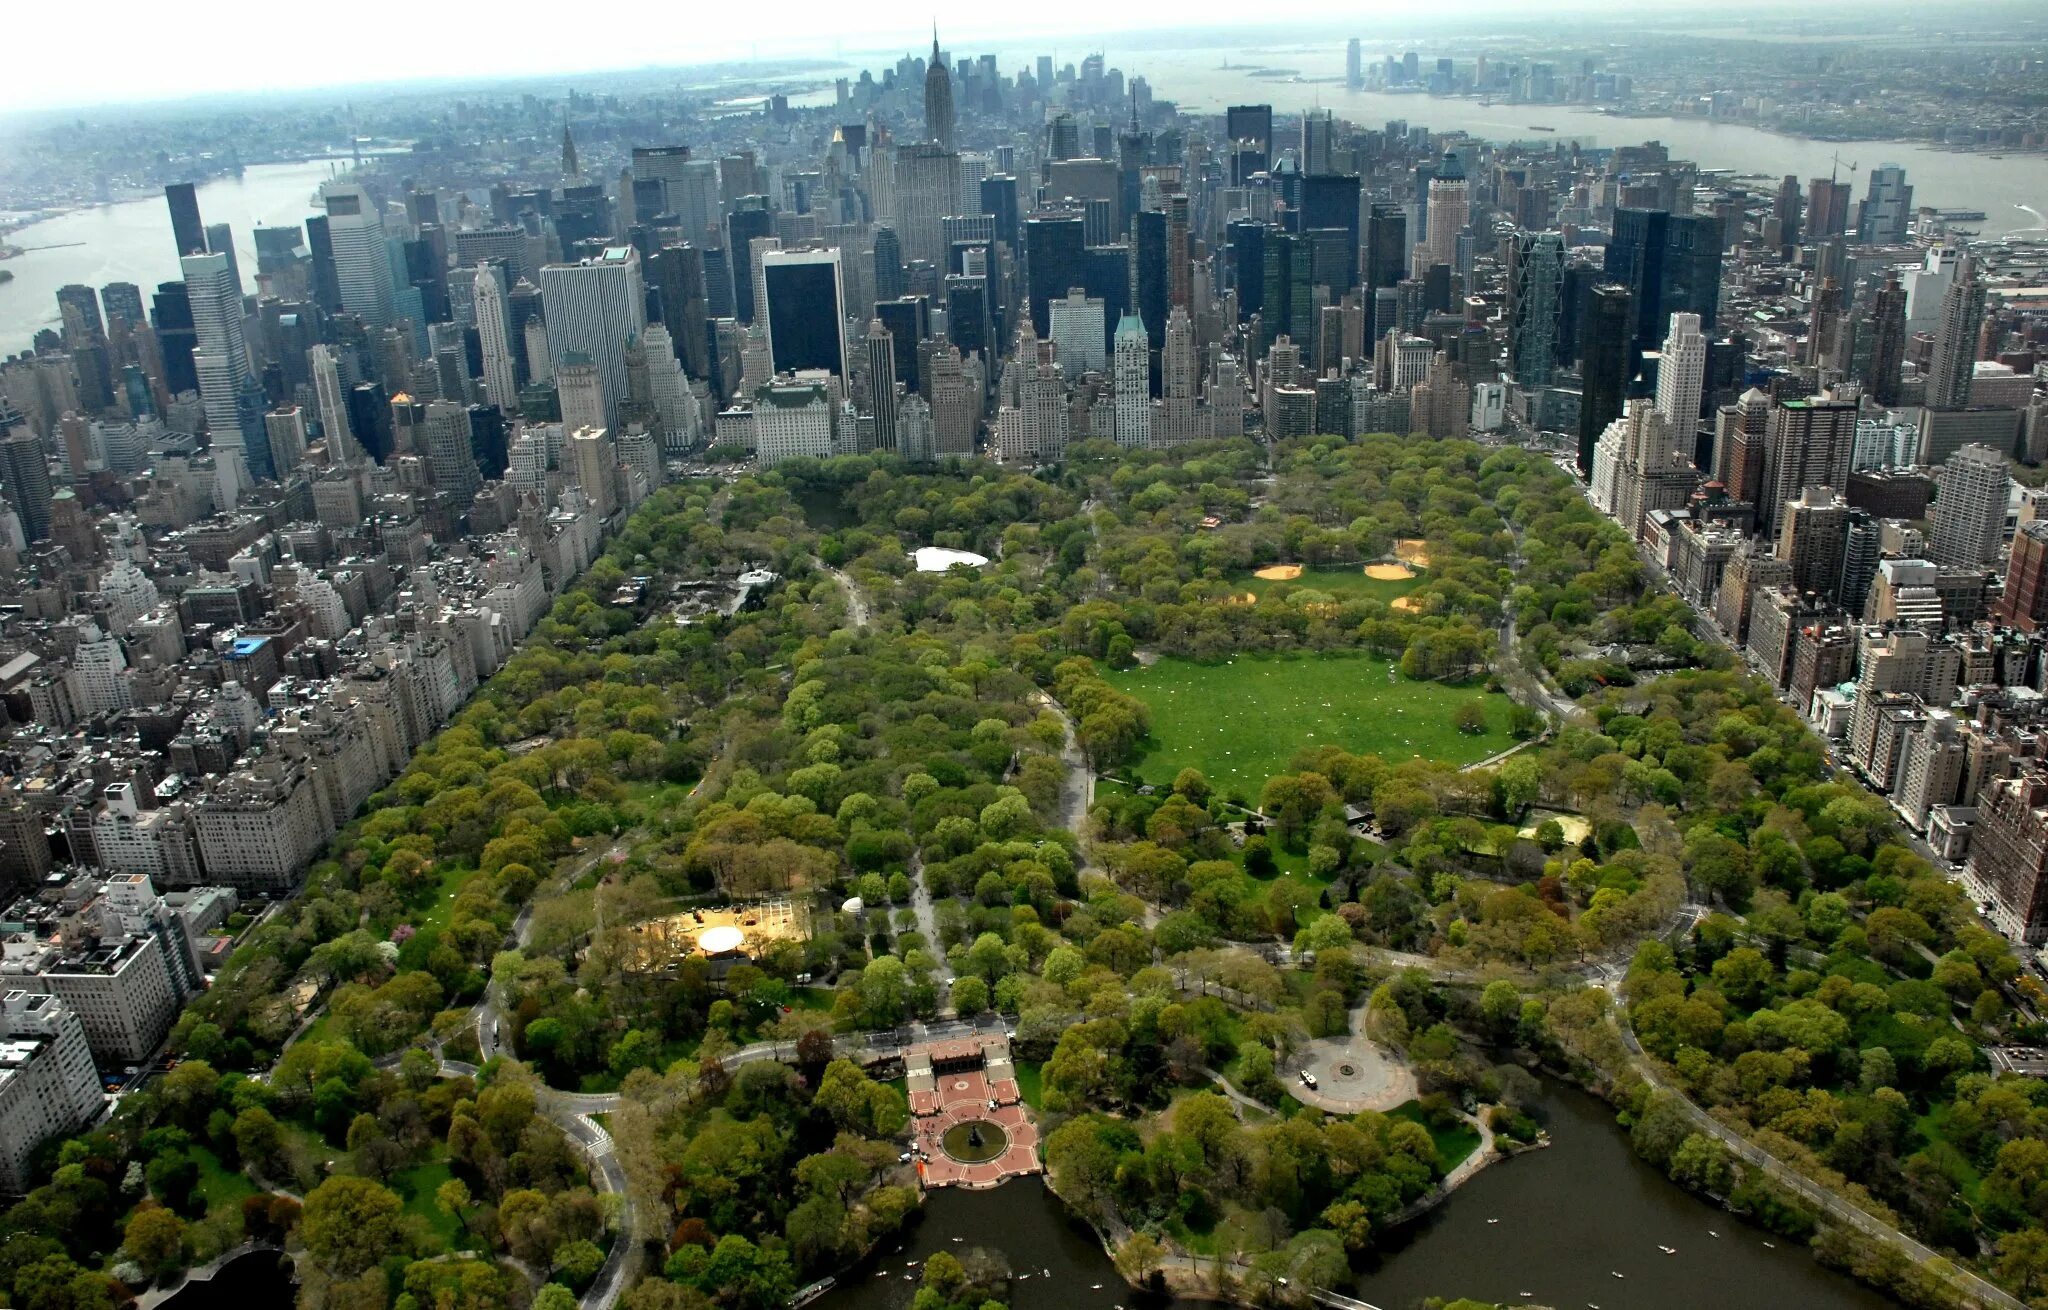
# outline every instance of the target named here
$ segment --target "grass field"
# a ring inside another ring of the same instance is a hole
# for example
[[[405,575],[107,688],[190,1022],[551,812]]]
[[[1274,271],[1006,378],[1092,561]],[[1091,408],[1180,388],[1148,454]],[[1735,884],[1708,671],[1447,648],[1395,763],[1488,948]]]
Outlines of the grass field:
[[[1461,1120],[1448,1127],[1439,1127],[1432,1125],[1418,1102],[1410,1100],[1388,1112],[1390,1117],[1414,1122],[1429,1131],[1436,1148],[1440,1171],[1447,1173],[1468,1157],[1481,1143],[1480,1133]]]
[[[404,1213],[421,1217],[448,1246],[456,1246],[462,1231],[459,1220],[440,1207],[436,1195],[438,1188],[454,1176],[445,1160],[431,1160],[427,1162],[393,1173],[387,1185],[404,1199]]]
[[[1018,1059],[1013,1064],[1021,1100],[1034,1111],[1042,1111],[1042,1062]]]
[[[200,1175],[197,1190],[206,1202],[208,1215],[234,1212],[238,1215],[242,1200],[262,1190],[241,1170],[228,1168],[215,1152],[202,1145],[196,1145],[193,1152],[199,1167]]]
[[[1355,753],[1375,753],[1396,764],[1416,756],[1460,765],[1483,759],[1514,744],[1507,731],[1509,700],[1503,695],[1427,682],[1388,681],[1388,662],[1361,656],[1283,658],[1240,656],[1222,663],[1202,664],[1169,656],[1152,665],[1108,675],[1117,688],[1144,701],[1151,709],[1151,736],[1134,771],[1145,782],[1168,785],[1181,768],[1196,767],[1225,796],[1235,791],[1255,801],[1266,780],[1282,770],[1301,748],[1333,744]],[[1483,734],[1461,733],[1452,720],[1457,707],[1476,698],[1485,704],[1489,730]]]
[[[1425,580],[1423,574],[1404,580],[1375,579],[1365,576],[1361,565],[1307,571],[1297,580],[1286,582],[1261,579],[1249,571],[1229,575],[1227,579],[1234,594],[1241,595],[1248,592],[1263,600],[1271,595],[1282,595],[1290,591],[1313,590],[1324,592],[1340,601],[1358,598],[1369,598],[1388,603],[1415,590]]]

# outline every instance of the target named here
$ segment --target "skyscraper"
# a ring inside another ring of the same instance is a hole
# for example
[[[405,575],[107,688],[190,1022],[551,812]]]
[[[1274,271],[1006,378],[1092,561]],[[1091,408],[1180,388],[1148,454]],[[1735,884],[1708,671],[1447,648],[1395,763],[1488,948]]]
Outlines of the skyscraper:
[[[389,326],[393,317],[393,294],[391,269],[380,215],[367,191],[359,185],[328,182],[322,190],[326,211],[326,227],[341,308],[359,317],[369,327]]]
[[[1307,176],[1319,176],[1331,173],[1331,152],[1334,124],[1332,112],[1326,109],[1311,109],[1303,112],[1301,133],[1300,172]]]
[[[343,464],[355,462],[357,445],[352,429],[347,395],[341,383],[338,366],[332,348],[325,344],[315,344],[308,352],[310,369],[314,382],[317,414],[331,463]]]
[[[1028,308],[1034,331],[1043,334],[1049,331],[1049,302],[1064,296],[1071,287],[1086,285],[1084,224],[1081,216],[1059,213],[1033,216],[1023,222]],[[935,420],[944,438],[944,424],[935,404]]]
[[[1786,504],[1799,498],[1806,486],[1845,487],[1852,464],[1857,406],[1855,402],[1818,399],[1797,399],[1774,404],[1767,418],[1761,493],[1757,502],[1759,532],[1765,535],[1775,532]]]
[[[1364,89],[1361,40],[1353,36],[1347,43],[1346,60],[1346,88],[1354,91]]]
[[[945,266],[945,242],[940,220],[961,208],[960,157],[941,143],[921,143],[902,147],[894,153],[894,221],[906,261],[924,261],[939,269]]]
[[[1779,248],[1781,255],[1788,255],[1800,244],[1802,207],[1801,194],[1796,174],[1785,174],[1774,199],[1772,215],[1778,223]]]
[[[1858,327],[1859,343],[1868,340],[1868,352],[1859,352],[1867,361],[1859,380],[1875,402],[1889,408],[1900,404],[1906,336],[1905,293],[1895,272],[1888,272],[1882,287],[1871,295],[1866,311]]]
[[[425,426],[428,461],[436,487],[452,496],[459,511],[466,508],[481,482],[474,451],[470,414],[467,406],[447,400],[437,400],[426,404]]]
[[[490,402],[507,414],[517,413],[518,390],[511,338],[511,322],[502,273],[497,266],[486,262],[476,266],[474,308],[481,357],[482,373]]]
[[[737,321],[743,325],[754,323],[758,311],[755,303],[751,247],[753,240],[773,235],[774,217],[763,197],[749,197],[726,218],[727,248],[730,258],[733,300]]]
[[[1065,296],[1049,302],[1050,329],[1047,337],[1054,349],[1055,359],[1069,379],[1079,379],[1086,371],[1103,372],[1107,363],[1107,333],[1105,307],[1102,298],[1088,296],[1083,288],[1075,287]]]
[[[55,297],[59,307],[66,347],[73,350],[103,339],[105,334],[98,294],[90,285],[68,284],[58,288]]]
[[[823,250],[763,252],[760,263],[766,312],[759,321],[768,331],[772,366],[777,373],[820,368],[844,379],[847,372],[844,359],[845,315],[840,249],[836,247]]]
[[[1165,342],[1160,352],[1161,398],[1155,414],[1150,440],[1154,446],[1174,446],[1198,439],[1206,434],[1202,431],[1196,405],[1197,362],[1193,325],[1187,310],[1176,305],[1168,314]]]
[[[1272,106],[1267,104],[1230,106],[1226,112],[1226,136],[1230,162],[1230,184],[1235,187],[1246,185],[1252,176],[1268,169],[1272,156]]]
[[[660,212],[680,215],[684,192],[685,170],[691,158],[690,148],[684,145],[649,146],[631,149],[631,172],[636,181],[658,183],[662,203]],[[702,235],[700,231],[692,230],[692,240]],[[638,216],[643,220],[654,215],[643,213]]]
[[[994,236],[997,241],[1006,244],[1014,251],[1019,249],[1019,206],[1017,178],[1007,173],[983,178],[980,184],[980,212],[988,214],[994,219]]]
[[[44,540],[50,536],[54,490],[49,473],[47,452],[41,439],[23,425],[0,437],[0,488],[20,519],[25,537],[31,542]]]
[[[311,291],[316,304],[324,311],[334,314],[342,310],[338,273],[335,264],[329,218],[324,214],[309,215],[304,224],[312,267]]]
[[[1870,171],[1867,178],[1868,192],[1859,207],[1858,228],[1860,239],[1867,244],[1901,244],[1907,241],[1911,229],[1913,188],[1907,182],[1904,168],[1896,164],[1886,163]]]
[[[1458,267],[1458,238],[1469,222],[1469,186],[1461,163],[1455,153],[1447,150],[1443,155],[1437,170],[1428,187],[1427,232],[1427,264]]]
[[[1143,324],[1136,315],[1126,313],[1118,324],[1114,339],[1114,407],[1115,439],[1118,445],[1127,448],[1148,448],[1151,443],[1152,403],[1150,385],[1150,347]]]
[[[1816,177],[1809,181],[1804,237],[1807,244],[1817,244],[1829,238],[1846,235],[1850,214],[1852,186],[1832,178],[1824,179]]]
[[[941,53],[935,24],[931,54],[925,75],[924,104],[928,140],[935,142],[946,151],[950,152],[956,149],[955,114],[951,81]]]
[[[244,383],[252,379],[243,322],[243,305],[225,254],[205,253],[185,256],[181,263],[195,330],[194,367],[212,441],[220,447],[250,435],[242,431],[240,407]]]
[[[1966,251],[1961,255],[1954,278],[1943,297],[1926,387],[1926,404],[1933,409],[1960,409],[1969,406],[1977,344],[1985,310],[1985,289],[1977,271],[1975,257]]]
[[[1693,435],[1698,425],[1706,369],[1707,341],[1700,329],[1698,316],[1691,313],[1676,313],[1671,316],[1669,332],[1664,341],[1658,371],[1656,405],[1670,423],[1674,437],[1690,449]]]
[[[1926,556],[1938,565],[1976,570],[1994,562],[2000,549],[2012,482],[2005,457],[1988,445],[1970,444],[1957,451],[1937,470],[1938,495],[1932,507]]]
[[[898,449],[897,430],[898,398],[893,335],[880,319],[872,319],[868,327],[865,344],[871,410],[875,421],[875,450],[892,451]]]
[[[1713,215],[1673,215],[1665,211],[1623,208],[1616,211],[1613,234],[1606,251],[1604,272],[1609,281],[1628,286],[1634,299],[1636,319],[1631,334],[1636,358],[1656,347],[1673,313],[1690,312],[1698,315],[1703,330],[1714,327],[1719,299],[1721,232]]]
[[[1525,390],[1545,387],[1552,379],[1556,365],[1555,353],[1563,269],[1564,250],[1562,234],[1547,232],[1520,232],[1515,235],[1510,250],[1508,309],[1510,369],[1515,382]]]
[[[111,282],[102,287],[100,293],[109,327],[118,322],[125,322],[131,326],[140,326],[148,322],[139,287],[132,282]]]
[[[176,253],[181,258],[186,255],[205,252],[207,248],[203,222],[197,202],[194,184],[187,182],[167,184],[164,191],[171,219]]]
[[[885,225],[875,228],[873,250],[874,277],[873,282],[874,299],[878,301],[894,300],[900,298],[906,290],[900,242],[893,228]]]
[[[706,381],[712,376],[708,327],[709,319],[705,251],[692,243],[661,248],[652,261],[652,272],[661,318],[671,334],[676,352],[690,377]]]
[[[929,357],[929,377],[925,389],[931,411],[932,437],[936,455],[973,455],[975,447],[976,427],[981,408],[980,397],[968,379],[959,350],[949,342],[932,351]]]
[[[1630,334],[1634,324],[1633,298],[1627,286],[1613,283],[1594,287],[1590,294],[1582,334],[1583,344],[1578,466],[1582,476],[1591,476],[1595,447],[1609,424],[1623,415],[1623,404],[1634,363]]]
[[[625,360],[626,345],[644,329],[646,299],[637,252],[630,246],[607,247],[600,256],[569,264],[547,266],[541,270],[541,290],[550,358],[558,377],[567,355],[578,352],[595,366],[605,423],[609,427],[628,394]]]
[[[2027,633],[2037,632],[2048,626],[2048,521],[2037,520],[2021,525],[2015,535],[2011,550],[2002,594],[1993,609],[1994,616]]]

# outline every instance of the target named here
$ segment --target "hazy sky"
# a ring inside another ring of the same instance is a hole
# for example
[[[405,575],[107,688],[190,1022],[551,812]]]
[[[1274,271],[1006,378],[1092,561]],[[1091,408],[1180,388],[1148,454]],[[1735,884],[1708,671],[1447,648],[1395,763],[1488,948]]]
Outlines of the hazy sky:
[[[344,85],[435,77],[481,77],[699,63],[754,55],[827,55],[915,46],[936,9],[946,47],[962,50],[1034,39],[1079,57],[1090,33],[1148,22],[1179,28],[1240,25],[1251,12],[1261,24],[1298,23],[1324,31],[1353,24],[1364,37],[1388,25],[1345,0],[1288,0],[1277,6],[1248,6],[1241,0],[1176,0],[1169,6],[1110,6],[1098,0],[1037,0],[1032,5],[890,7],[872,21],[873,7],[836,0],[770,0],[746,5],[716,0],[621,0],[587,7],[521,0],[495,4],[438,0],[211,0],[196,6],[152,0],[24,0],[12,6],[3,31],[9,56],[0,75],[0,111],[175,98],[193,94]],[[1418,16],[1433,22],[1495,14],[1520,18],[1615,8],[1625,0],[1432,0]],[[1636,14],[1698,8],[1650,0],[1625,5]],[[588,13],[588,26],[569,26]]]
[[[1105,32],[1111,55],[1141,65],[1142,29],[1227,29],[1255,23],[1247,39],[1270,45],[1296,26],[1305,40],[1358,34],[1371,50],[1477,20],[1496,31],[1576,18],[1625,19],[1635,29],[1663,24],[1747,35],[1740,12],[1768,22],[1890,24],[1927,16],[1912,0],[1862,0],[1849,11],[1788,7],[1783,0],[1435,0],[1390,11],[1347,0],[1283,0],[1271,5],[1238,0],[1174,0],[1169,4],[1116,5],[1097,0],[1036,0],[1028,5],[865,6],[841,0],[618,0],[592,5],[535,0],[213,0],[195,6],[158,0],[17,0],[0,26],[0,113],[217,94],[452,78],[465,80],[709,63],[757,56],[856,56],[869,68],[888,52],[923,48],[936,14],[945,48],[973,53],[1024,44],[1077,59]],[[2039,17],[2038,0],[1970,0],[1980,22],[1997,14]]]

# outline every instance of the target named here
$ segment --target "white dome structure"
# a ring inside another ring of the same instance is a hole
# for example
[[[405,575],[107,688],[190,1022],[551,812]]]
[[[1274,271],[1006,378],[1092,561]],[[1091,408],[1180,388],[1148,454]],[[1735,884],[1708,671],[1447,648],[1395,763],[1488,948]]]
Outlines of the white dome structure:
[[[969,551],[933,546],[919,547],[913,554],[916,570],[922,573],[943,573],[956,564],[977,568],[985,565],[990,561],[985,557]]]
[[[705,954],[713,956],[726,954],[739,950],[744,942],[744,934],[739,927],[720,926],[707,929],[698,937],[698,946]]]

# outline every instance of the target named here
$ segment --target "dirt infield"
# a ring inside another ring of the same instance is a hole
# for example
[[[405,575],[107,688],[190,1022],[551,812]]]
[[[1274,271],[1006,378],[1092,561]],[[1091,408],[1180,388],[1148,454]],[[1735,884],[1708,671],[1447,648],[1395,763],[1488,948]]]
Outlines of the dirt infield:
[[[1402,581],[1414,578],[1417,572],[1404,564],[1391,564],[1380,563],[1365,566],[1363,571],[1365,576],[1376,580],[1391,581]]]
[[[1430,560],[1425,542],[1421,539],[1402,538],[1395,541],[1395,555],[1404,562],[1419,567],[1428,567]]]
[[[1410,596],[1401,596],[1391,602],[1391,608],[1409,612],[1420,612],[1423,608],[1422,603]]]
[[[1291,581],[1300,578],[1305,570],[1299,564],[1286,564],[1269,566],[1255,571],[1254,576],[1260,579],[1270,581]]]

